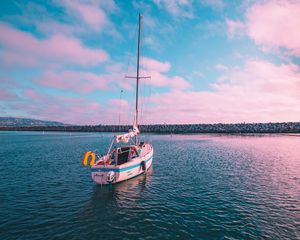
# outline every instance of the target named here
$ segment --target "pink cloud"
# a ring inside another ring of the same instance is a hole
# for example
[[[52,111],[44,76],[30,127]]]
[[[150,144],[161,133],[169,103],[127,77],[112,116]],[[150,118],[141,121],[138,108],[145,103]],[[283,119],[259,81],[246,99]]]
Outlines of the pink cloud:
[[[111,107],[117,107],[128,108],[129,106],[129,104],[127,100],[121,99],[122,100],[118,99],[110,99],[108,102],[108,106]]]
[[[266,61],[251,60],[253,61],[247,61],[243,69],[237,68],[230,69],[221,77],[217,83],[213,84],[213,86],[217,91],[226,93],[229,90],[235,89],[237,93],[256,94],[258,99],[269,96],[278,101],[284,103],[289,99],[292,99],[296,101],[300,100],[299,96],[300,86],[300,70],[298,66],[294,64],[287,64],[275,65]]]
[[[31,2],[17,4],[21,13],[12,17],[13,21],[18,21],[21,25],[32,26],[45,36],[49,36],[60,33],[64,35],[84,35],[97,32],[105,33],[117,38],[121,38],[121,34],[116,30],[114,24],[108,19],[108,14],[119,10],[113,0],[100,1],[88,0],[84,1],[76,0],[68,1],[70,0],[65,0],[61,1],[53,1],[54,5],[65,11],[61,12],[64,16],[64,22],[57,18],[57,12],[55,15],[45,7],[45,4],[39,4]]]
[[[154,95],[147,100],[156,105],[147,109],[145,115],[148,123],[193,123],[244,122],[296,121],[300,119],[300,100],[299,96],[300,88],[300,70],[298,66],[290,64],[275,65],[265,61],[248,61],[243,68],[229,68],[217,82],[212,85],[214,91],[172,91],[168,93]]]
[[[104,11],[96,5],[92,4],[86,4],[88,3],[83,4],[82,2],[71,0],[67,0],[63,2],[67,8],[68,9],[69,9],[72,13],[73,11],[75,16],[79,16],[86,24],[96,30],[99,30],[103,28],[107,23],[108,25],[108,20]]]
[[[67,123],[76,124],[98,124],[105,120],[105,121],[109,118],[105,114],[100,104],[96,102],[81,98],[75,98],[64,96],[56,96],[45,94],[40,94],[32,89],[28,89],[23,92],[24,98],[22,102],[12,105],[15,110],[25,110],[25,115],[35,118],[45,120],[52,120],[59,121]]]
[[[111,90],[120,89],[131,91],[135,83],[134,79],[125,78],[125,71],[123,65],[118,63],[112,63],[105,68],[108,73],[97,74],[92,72],[84,71],[72,71],[68,70],[64,71],[46,71],[42,74],[38,76],[33,78],[33,82],[38,84],[44,87],[49,87],[83,94],[87,94],[99,90]]]
[[[149,33],[149,35],[144,37],[143,39],[143,43],[152,49],[152,50],[156,52],[161,53],[161,52],[163,48],[163,47],[160,43],[160,41],[158,37],[154,35],[150,35]],[[166,34],[164,33],[160,34],[159,35],[161,39],[162,34]],[[161,29],[161,32],[165,31]]]
[[[168,73],[172,65],[168,62],[162,62],[154,59],[148,58],[143,58],[141,62],[142,66],[142,72],[144,75],[151,76],[150,80],[146,82],[148,84],[157,87],[169,87],[172,89],[185,89],[190,87],[190,84],[183,78],[179,76],[168,76],[167,72]]]
[[[20,86],[18,82],[14,79],[9,77],[0,76],[0,82],[1,88],[7,88],[18,87]]]
[[[190,1],[188,0],[154,0],[154,3],[160,8],[164,8],[168,12],[175,17],[180,17],[193,18],[192,7],[192,5]]]
[[[168,62],[161,62],[154,59],[144,57],[141,62],[142,62],[142,65],[146,70],[162,72],[168,72],[170,70],[171,66],[172,65]]]
[[[31,89],[27,89],[23,91],[23,95],[28,98],[30,99],[38,102],[39,101],[43,101],[44,98],[43,95]]]
[[[42,86],[47,87],[76,92],[77,93],[85,94],[90,93],[94,91],[101,90],[110,90],[121,89],[131,91],[136,80],[125,78],[123,66],[124,65],[116,63],[117,64],[112,64],[106,67],[107,73],[100,74],[96,74],[91,72],[79,71],[63,71],[59,72],[47,71],[41,75],[33,79],[34,82]]]
[[[134,119],[134,103],[130,104],[127,100],[123,99],[114,99],[110,99],[107,104],[105,108],[105,113],[108,119],[110,119],[108,123],[109,124],[132,124]]]
[[[117,31],[113,23],[108,19],[108,14],[112,12],[116,12],[118,9],[117,5],[115,4],[113,0],[99,1],[87,0],[89,1],[70,0],[60,1],[61,5],[66,8],[67,12],[73,19],[76,19],[80,21],[75,25],[79,25],[75,28],[73,28],[73,31],[78,31],[78,27],[83,32],[87,29],[99,32],[100,31],[104,32],[103,30],[105,29],[105,33],[117,39],[121,39],[122,35]]]
[[[161,72],[153,71],[147,71],[147,75],[151,76],[151,79],[147,81],[147,84],[157,87],[168,87],[172,89],[185,89],[190,87],[190,85],[186,80],[181,77],[178,76],[170,77],[160,73]]]
[[[234,38],[243,36],[245,33],[245,28],[246,28],[244,24],[240,21],[236,21],[228,19],[227,18],[226,22],[228,30],[228,34],[229,38]]]
[[[169,72],[171,68],[171,64],[166,61],[162,62],[155,59],[144,57],[141,61],[141,77],[152,77],[149,79],[141,79],[141,82],[146,85],[150,85],[156,87],[167,87],[173,89],[186,89],[192,86],[183,78],[179,76],[172,76]],[[122,89],[123,88],[131,91],[133,85],[135,84],[135,79],[123,79],[121,72],[119,79],[115,78]],[[130,67],[128,75],[135,76],[135,67]],[[113,69],[119,67],[112,65]]]
[[[108,59],[108,55],[102,50],[88,48],[82,45],[82,43],[77,39],[59,34],[47,39],[38,39],[29,33],[18,30],[4,24],[0,24],[0,43],[4,48],[5,56],[10,56],[10,60],[15,61],[20,64],[22,61],[25,66],[29,61],[29,65],[38,64],[46,61],[57,64],[59,63],[70,64],[76,64],[85,66],[96,65]]]
[[[46,21],[35,21],[34,24],[39,32],[42,33],[47,36],[51,36],[51,35],[60,33],[61,34],[66,35],[70,35],[75,34],[82,33],[85,31],[84,27],[80,26],[78,26],[70,25],[58,22],[54,20],[50,20],[50,19]]]
[[[8,90],[0,88],[0,100],[6,100],[4,101],[16,99],[17,97],[18,96],[14,93]]]
[[[295,55],[300,56],[300,33],[299,29],[300,23],[300,2],[298,1],[286,0],[288,1],[276,0],[269,0],[258,3],[251,7],[247,12],[247,27],[248,35],[259,45],[269,48],[278,48],[282,47],[289,50],[291,54]]]
[[[227,70],[223,72],[221,77],[213,84],[211,91],[204,91],[178,90],[174,89],[170,92],[150,96],[142,98],[140,102],[144,104],[143,110],[140,114],[142,123],[193,123],[244,122],[298,121],[300,117],[300,100],[299,96],[300,88],[300,70],[298,66],[293,64],[286,64],[276,65],[266,61],[256,60],[248,60],[243,67],[227,67]],[[109,99],[107,104],[101,105],[97,102],[79,97],[75,98],[66,96],[53,96],[28,89],[23,92],[24,100],[14,105],[14,110],[21,109],[27,112],[29,116],[42,119],[49,119],[76,124],[117,124],[121,116],[121,124],[131,124],[133,120],[133,111],[134,105],[123,99],[121,102],[117,98]]]
[[[21,102],[12,104],[12,109],[16,111],[22,110],[24,112],[23,117],[30,117],[45,120],[51,120],[60,121],[65,123],[76,124],[119,124],[119,116],[122,124],[133,123],[133,106],[130,106],[127,101],[123,99],[120,106],[120,99],[110,99],[107,104],[101,104],[93,100],[83,98],[79,97],[59,96],[50,95],[45,93],[41,94],[34,90],[30,89],[26,89],[23,93],[23,98]]]
[[[35,82],[43,86],[47,87],[51,87],[59,89],[74,91],[80,93],[89,93],[93,91],[100,90],[104,90],[108,88],[109,79],[103,76],[99,76],[93,73],[85,72],[81,72],[65,71],[60,73],[56,73],[48,71],[41,76],[34,79]]]
[[[10,68],[13,69],[17,67],[15,66],[22,67],[36,67],[38,63],[36,57],[27,55],[29,56],[20,55],[20,53],[15,52],[11,51],[7,51],[5,52],[0,52],[0,59],[3,65],[4,66],[0,66],[3,67],[6,69]]]
[[[123,64],[119,63],[113,63],[115,64],[111,64],[107,66],[106,65],[106,70],[109,72],[123,72],[125,71],[124,68]]]
[[[228,70],[228,67],[222,64],[216,64],[215,66],[216,70],[220,71],[224,71]]]

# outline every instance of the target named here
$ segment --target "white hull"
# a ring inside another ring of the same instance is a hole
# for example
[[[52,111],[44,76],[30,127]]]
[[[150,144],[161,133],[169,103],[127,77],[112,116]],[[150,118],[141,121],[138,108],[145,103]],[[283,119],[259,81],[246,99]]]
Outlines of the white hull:
[[[126,163],[121,165],[116,166],[112,165],[99,165],[95,164],[92,168],[92,172],[91,174],[92,178],[95,183],[103,185],[108,184],[113,184],[127,180],[135,177],[143,173],[149,169],[151,167],[153,158],[153,149],[150,149],[152,150],[145,155],[141,157],[137,157]],[[114,174],[114,179],[113,181],[109,181],[109,176],[107,176],[113,172]],[[142,163],[143,162],[145,162],[146,170],[143,170]]]

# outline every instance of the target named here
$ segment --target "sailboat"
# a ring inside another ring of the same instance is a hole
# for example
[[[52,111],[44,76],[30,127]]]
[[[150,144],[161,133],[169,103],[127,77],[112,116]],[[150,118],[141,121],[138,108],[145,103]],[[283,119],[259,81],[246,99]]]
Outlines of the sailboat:
[[[89,151],[85,153],[82,160],[82,164],[85,166],[90,165],[91,169],[91,176],[94,182],[98,184],[113,184],[130,179],[147,172],[147,170],[151,167],[153,158],[153,147],[150,143],[138,141],[140,132],[138,126],[139,80],[146,77],[140,77],[140,57],[141,25],[142,17],[139,13],[138,43],[137,52],[137,63],[136,76],[131,78],[136,78],[136,90],[135,111],[133,127],[129,132],[121,135],[115,135],[106,154],[103,156],[98,156],[95,152]]]

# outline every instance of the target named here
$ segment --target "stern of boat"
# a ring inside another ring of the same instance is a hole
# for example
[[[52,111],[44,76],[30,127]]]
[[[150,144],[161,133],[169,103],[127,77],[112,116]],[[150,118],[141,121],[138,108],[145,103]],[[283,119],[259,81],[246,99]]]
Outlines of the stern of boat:
[[[113,171],[106,171],[106,170],[108,169],[104,169],[105,171],[104,171],[100,169],[94,168],[92,168],[91,176],[93,181],[97,184],[103,185],[108,184],[112,184],[116,182],[118,178],[118,173]]]

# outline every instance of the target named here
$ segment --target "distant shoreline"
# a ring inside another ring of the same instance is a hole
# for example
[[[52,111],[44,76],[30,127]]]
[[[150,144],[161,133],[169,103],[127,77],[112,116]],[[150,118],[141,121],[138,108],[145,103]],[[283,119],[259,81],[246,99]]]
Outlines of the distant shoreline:
[[[147,125],[140,125],[139,127],[141,132],[146,133],[167,133],[171,134],[194,133],[225,133],[229,134],[256,133],[300,133],[300,122],[286,122],[282,123],[249,123],[227,124],[220,124],[222,123],[214,124],[175,124],[169,125],[165,124]],[[127,125],[98,125],[76,126],[69,126],[0,126],[0,131],[47,131],[70,132],[127,132],[133,126]]]

